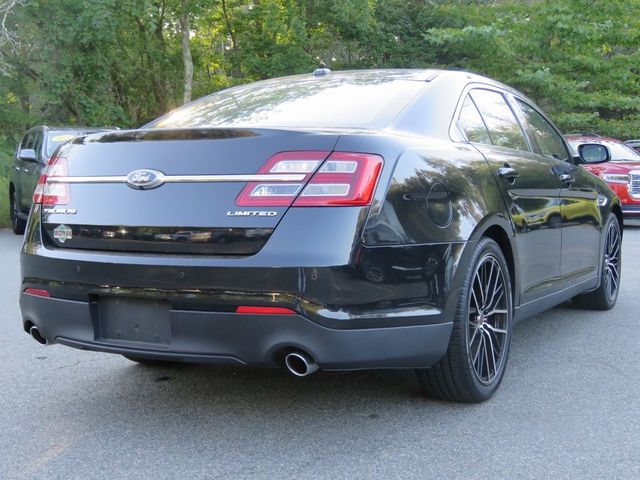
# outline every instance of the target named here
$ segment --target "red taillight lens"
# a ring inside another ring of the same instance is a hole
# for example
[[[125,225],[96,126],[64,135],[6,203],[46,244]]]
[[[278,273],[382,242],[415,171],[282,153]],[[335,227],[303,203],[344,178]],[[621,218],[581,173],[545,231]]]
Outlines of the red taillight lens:
[[[245,314],[286,314],[288,315],[297,313],[295,311],[288,308],[282,307],[256,306],[238,306],[236,309],[236,313]]]
[[[70,200],[69,185],[66,183],[61,183],[50,180],[59,177],[64,177],[68,176],[68,169],[66,159],[62,157],[52,157],[48,164],[45,173],[39,177],[33,196],[33,204],[54,205],[67,204]]]
[[[51,296],[47,290],[32,288],[27,288],[22,291],[26,294],[43,297],[48,298]]]
[[[236,199],[237,206],[290,206],[311,176],[330,153],[325,151],[295,151],[293,152],[282,152],[272,156],[257,173],[264,174],[305,174],[304,178],[296,182],[249,182]]]
[[[308,151],[284,152],[275,155],[257,172],[263,174],[304,174],[304,178],[295,182],[266,181],[249,183],[242,191],[236,200],[238,206],[302,206],[370,205],[383,162],[382,156],[370,154],[339,152],[334,152],[327,158],[330,152]]]
[[[294,202],[293,206],[361,206],[370,204],[378,179],[383,162],[382,158],[377,155],[356,153],[334,152],[316,172]]]

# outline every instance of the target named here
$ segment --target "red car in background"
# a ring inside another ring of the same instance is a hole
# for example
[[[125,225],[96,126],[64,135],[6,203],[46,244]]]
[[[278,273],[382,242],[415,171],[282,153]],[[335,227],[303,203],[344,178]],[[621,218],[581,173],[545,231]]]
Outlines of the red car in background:
[[[629,140],[625,141],[625,144],[637,151],[640,152],[640,139],[632,139],[634,140]]]
[[[583,167],[605,180],[620,198],[624,216],[630,218],[640,218],[640,153],[621,141],[617,139],[592,135],[568,135],[564,137],[576,152],[579,145],[587,143],[596,143],[604,145],[608,148],[611,154],[611,161],[604,163],[591,165],[586,163]]]

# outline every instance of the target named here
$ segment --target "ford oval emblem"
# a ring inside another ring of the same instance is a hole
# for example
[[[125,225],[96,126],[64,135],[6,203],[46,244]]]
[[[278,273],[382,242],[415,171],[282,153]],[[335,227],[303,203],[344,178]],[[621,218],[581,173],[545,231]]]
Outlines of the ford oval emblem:
[[[156,188],[160,186],[164,183],[164,174],[156,170],[146,169],[142,169],[133,171],[127,175],[126,182],[129,187],[136,189],[144,190]]]

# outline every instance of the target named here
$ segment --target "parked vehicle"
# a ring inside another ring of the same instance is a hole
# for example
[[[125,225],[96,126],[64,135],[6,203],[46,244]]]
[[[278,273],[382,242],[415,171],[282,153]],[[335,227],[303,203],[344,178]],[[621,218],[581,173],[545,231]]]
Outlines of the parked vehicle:
[[[600,144],[605,146],[611,151],[611,161],[595,165],[584,165],[587,169],[607,182],[620,199],[624,216],[630,218],[640,218],[640,154],[628,145],[616,139],[596,136],[578,135],[568,135],[564,137],[574,149],[586,143]]]
[[[106,131],[106,129],[87,127],[52,127],[41,125],[30,128],[24,135],[17,149],[9,187],[9,205],[12,228],[15,234],[23,234],[32,201],[33,193],[38,179],[46,167],[48,161],[53,154],[57,147],[77,136],[100,131]]]
[[[625,141],[625,144],[637,151],[640,152],[640,139],[635,139],[633,140],[629,140]]]
[[[335,371],[377,368],[415,368],[421,386],[427,394],[454,401],[477,402],[490,398],[503,378],[514,323],[569,299],[582,308],[613,308],[619,291],[622,224],[620,201],[606,184],[579,166],[609,160],[607,148],[598,144],[581,145],[575,158],[553,124],[522,94],[492,80],[468,73],[425,70],[380,70],[332,73],[326,71],[253,83],[210,95],[169,113],[138,130],[104,133],[78,138],[62,147],[39,181],[21,256],[22,280],[20,302],[24,329],[42,344],[57,343],[81,349],[118,353],[142,364],[165,361],[203,362],[285,368],[303,377],[319,369]]]

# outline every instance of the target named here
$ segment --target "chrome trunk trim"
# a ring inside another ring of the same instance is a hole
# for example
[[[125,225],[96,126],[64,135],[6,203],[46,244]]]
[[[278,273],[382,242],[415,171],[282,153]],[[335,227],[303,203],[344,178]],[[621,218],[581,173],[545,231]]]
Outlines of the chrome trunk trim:
[[[305,179],[306,174],[229,174],[227,175],[166,175],[163,179],[164,183],[213,183],[236,182],[298,182]],[[61,176],[59,177],[47,177],[47,183],[91,184],[96,183],[126,183],[127,176]]]

